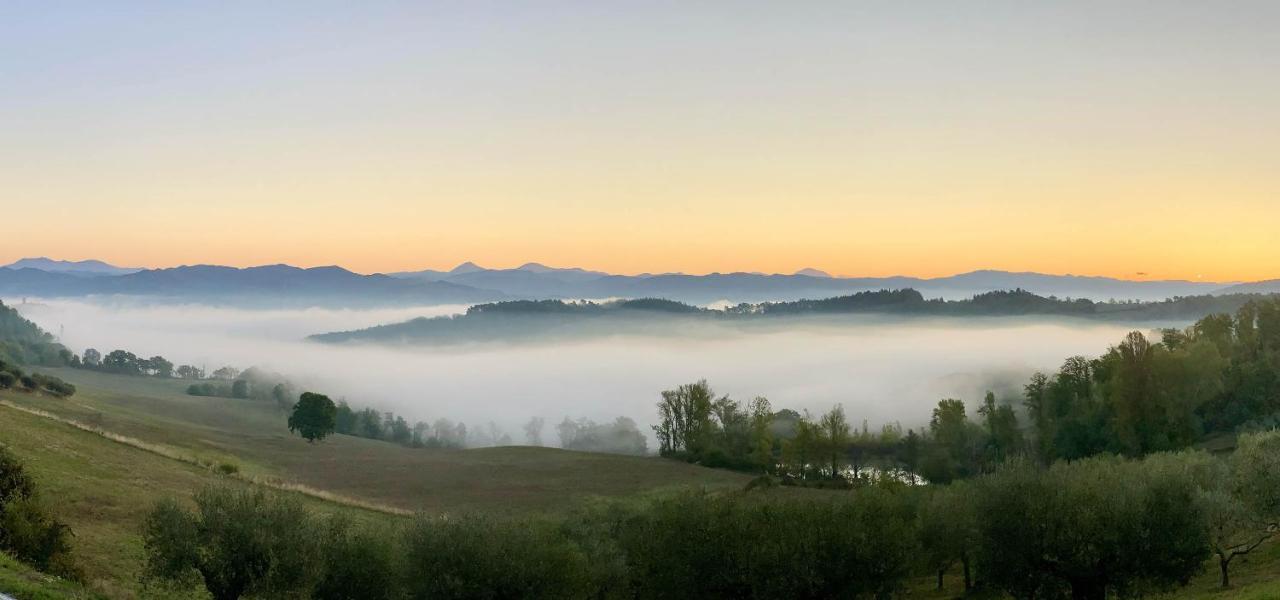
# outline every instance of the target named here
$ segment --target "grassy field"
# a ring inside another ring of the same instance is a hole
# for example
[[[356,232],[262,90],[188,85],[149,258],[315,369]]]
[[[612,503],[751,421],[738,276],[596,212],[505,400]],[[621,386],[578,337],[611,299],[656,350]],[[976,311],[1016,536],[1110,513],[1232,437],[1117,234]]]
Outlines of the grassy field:
[[[0,435],[0,441],[19,455],[37,480],[45,503],[75,531],[74,550],[92,592],[115,598],[183,596],[169,591],[141,588],[140,579],[143,557],[139,529],[147,508],[163,497],[189,498],[194,491],[211,484],[245,486],[267,481],[278,487],[303,489],[307,502],[320,511],[346,511],[362,519],[397,519],[395,513],[480,511],[498,515],[561,514],[594,497],[630,496],[686,486],[741,487],[747,476],[653,458],[629,457],[526,447],[467,450],[424,450],[339,435],[311,445],[288,433],[283,415],[270,406],[242,400],[186,396],[180,383],[66,370],[52,371],[81,387],[69,400],[0,391]],[[0,591],[21,590],[16,580],[26,576],[7,563],[0,563]],[[238,472],[232,477],[217,471],[220,464],[236,465]],[[367,510],[350,504],[367,504],[376,510]]]
[[[20,600],[54,600],[65,599],[86,600],[102,597],[77,584],[39,573],[5,555],[0,552],[0,590]]]

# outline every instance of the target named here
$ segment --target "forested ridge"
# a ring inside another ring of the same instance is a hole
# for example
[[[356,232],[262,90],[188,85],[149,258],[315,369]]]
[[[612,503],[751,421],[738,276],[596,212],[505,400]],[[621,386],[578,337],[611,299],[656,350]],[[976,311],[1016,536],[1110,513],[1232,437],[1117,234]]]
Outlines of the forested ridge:
[[[962,300],[927,299],[916,289],[900,289],[861,292],[832,298],[784,302],[746,303],[720,308],[703,308],[669,300],[649,298],[602,302],[550,300],[522,300],[473,305],[462,315],[415,319],[358,330],[311,335],[311,340],[330,343],[367,341],[380,342],[446,343],[532,339],[543,336],[652,332],[652,324],[696,322],[739,324],[766,322],[774,318],[807,316],[880,315],[907,317],[994,317],[1039,316],[1135,321],[1152,320],[1194,320],[1215,312],[1232,313],[1250,301],[1265,300],[1271,296],[1251,294],[1182,297],[1156,302],[1106,302],[1040,296],[1024,290],[993,291]]]

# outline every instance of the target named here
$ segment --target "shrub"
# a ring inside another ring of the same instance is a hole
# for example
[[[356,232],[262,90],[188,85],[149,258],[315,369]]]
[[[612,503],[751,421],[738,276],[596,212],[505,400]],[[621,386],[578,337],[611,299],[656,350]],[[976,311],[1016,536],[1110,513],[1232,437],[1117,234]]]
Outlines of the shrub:
[[[595,596],[587,559],[577,546],[552,529],[540,523],[507,523],[476,516],[457,519],[421,517],[411,526],[405,537],[406,589],[410,598],[586,598]]]
[[[224,462],[217,464],[216,471],[224,475],[232,475],[238,473],[239,469],[237,464]]]
[[[79,576],[70,559],[69,540],[71,533],[69,528],[46,513],[35,497],[35,484],[19,461],[5,449],[0,446],[0,549],[42,570],[69,577]]]
[[[388,528],[370,527],[357,527],[345,517],[335,517],[329,520],[323,543],[324,555],[324,574],[312,595],[318,600],[387,600],[401,597],[401,588],[398,572],[399,537],[396,532]]]
[[[907,575],[915,545],[909,504],[902,497],[873,487],[827,500],[789,500],[757,495],[710,496],[694,492],[658,502],[613,524],[639,598],[669,597],[674,591],[689,597],[846,597],[883,596],[896,592]]]
[[[0,371],[0,389],[9,389],[13,387],[19,378],[9,371]]]
[[[147,553],[147,574],[162,579],[184,581],[196,573],[203,581],[207,590],[216,600],[233,599],[246,595],[269,597],[307,596],[319,576],[317,521],[293,498],[267,494],[259,490],[245,491],[213,486],[196,494],[197,513],[192,514],[171,500],[160,502],[145,519],[143,534],[144,547]]]

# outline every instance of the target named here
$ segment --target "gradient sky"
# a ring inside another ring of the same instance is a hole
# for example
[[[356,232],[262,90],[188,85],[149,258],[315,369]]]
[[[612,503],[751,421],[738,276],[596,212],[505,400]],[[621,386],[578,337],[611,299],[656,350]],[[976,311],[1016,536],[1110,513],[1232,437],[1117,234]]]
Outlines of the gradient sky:
[[[308,2],[0,3],[0,205],[7,216],[0,261],[39,255],[150,267],[191,263],[341,265],[363,272],[449,267],[466,259],[501,268],[531,261],[625,272],[793,271],[808,265],[847,275],[938,275],[983,268],[1155,278],[1242,280],[1280,277],[1280,7],[1274,2],[1022,2]]]

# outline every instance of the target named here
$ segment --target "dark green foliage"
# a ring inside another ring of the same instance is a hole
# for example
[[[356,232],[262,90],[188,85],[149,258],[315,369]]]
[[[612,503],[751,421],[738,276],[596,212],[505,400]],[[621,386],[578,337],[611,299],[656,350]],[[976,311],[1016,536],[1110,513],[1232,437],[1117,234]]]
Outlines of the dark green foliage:
[[[195,396],[220,397],[231,397],[231,392],[230,387],[224,384],[212,382],[203,382],[189,385],[187,389],[187,394]]]
[[[980,581],[1019,597],[1053,597],[1069,592],[1073,598],[1102,600],[1109,591],[1123,596],[1162,590],[1183,584],[1201,569],[1209,551],[1205,516],[1191,480],[1177,468],[1178,461],[1128,461],[1109,457],[1055,464],[1045,472],[1025,462],[1014,463],[977,482],[977,529],[980,541],[977,559]]]
[[[288,420],[290,432],[296,432],[310,443],[320,440],[334,432],[335,426],[336,408],[333,402],[325,395],[308,392],[303,392],[294,407],[291,415]]]
[[[653,428],[659,444],[659,454],[666,457],[678,458],[708,466],[754,472],[773,471],[776,461],[774,415],[767,399],[758,397],[744,405],[726,396],[716,397],[706,380],[662,392],[658,407],[660,421]]]
[[[1097,360],[1073,356],[1052,376],[1037,374],[1027,386],[1024,403],[1032,422],[1037,453],[1044,462],[1085,457],[1110,451],[1136,457],[1153,452],[1186,448],[1214,431],[1231,431],[1254,422],[1266,422],[1280,412],[1280,332],[1273,323],[1280,322],[1280,300],[1268,299],[1248,302],[1234,316],[1218,314],[1205,317],[1184,331],[1163,330],[1160,343],[1152,343],[1141,332],[1133,332]]]
[[[54,337],[20,315],[16,310],[0,301],[0,362],[45,366],[64,366],[69,364],[74,357],[66,348],[56,342]]]
[[[399,546],[396,532],[389,529],[369,527],[358,527],[344,517],[334,517],[329,521],[322,544],[323,560],[323,573],[311,597],[321,600],[388,600],[401,597],[402,584],[399,573]]]
[[[243,491],[226,488],[210,488],[195,494],[197,512],[190,513],[171,500],[162,502],[148,515],[144,524],[143,538],[148,560],[147,573],[160,579],[185,580],[196,574],[215,600],[232,600],[248,595],[267,597],[307,597],[320,576],[320,537],[316,535],[320,525],[296,500],[259,491]]]
[[[589,576],[591,570],[583,552],[554,528],[538,522],[504,522],[477,516],[457,518],[419,518],[410,528],[405,537],[404,556],[407,596],[414,599],[590,598],[594,596],[595,585]]]
[[[110,352],[102,359],[101,369],[107,372],[111,373],[127,375],[142,375],[142,366],[138,357],[132,353],[124,350],[117,349]]]
[[[231,397],[239,399],[245,399],[249,398],[249,393],[250,385],[248,381],[244,379],[238,379],[233,382],[231,388]]]
[[[25,373],[21,368],[0,359],[0,389],[10,389],[17,388],[27,392],[39,392],[58,397],[65,397],[73,395],[76,390],[75,386],[55,376],[38,373]]]
[[[70,539],[72,535],[69,528],[49,515],[37,499],[35,482],[25,470],[20,461],[4,447],[0,447],[0,551],[8,552],[20,560],[30,563],[38,569],[73,578],[77,573],[70,559]]]
[[[636,598],[814,598],[887,596],[897,590],[908,575],[915,545],[909,504],[893,492],[869,488],[829,500],[782,501],[753,494],[718,496],[690,493],[657,502],[651,507],[618,516],[610,528],[617,532],[617,543],[625,556]]]

